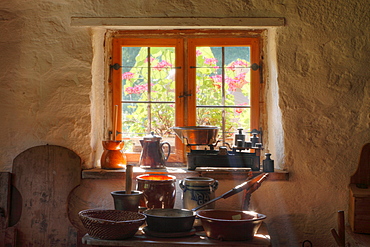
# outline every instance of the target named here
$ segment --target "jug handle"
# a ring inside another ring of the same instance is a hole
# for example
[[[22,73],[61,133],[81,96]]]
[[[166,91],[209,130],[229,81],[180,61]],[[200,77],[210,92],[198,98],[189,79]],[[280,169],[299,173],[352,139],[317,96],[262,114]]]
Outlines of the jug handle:
[[[167,157],[165,157],[165,161],[167,161],[170,155],[171,147],[169,143],[167,142],[162,142],[160,145],[160,146],[162,149],[163,151],[163,145],[168,145],[168,150]]]

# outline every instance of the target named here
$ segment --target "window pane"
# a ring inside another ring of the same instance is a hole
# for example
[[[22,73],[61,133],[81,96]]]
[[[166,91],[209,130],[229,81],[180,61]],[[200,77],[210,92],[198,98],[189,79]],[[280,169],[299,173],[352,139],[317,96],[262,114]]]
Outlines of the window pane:
[[[147,90],[148,92],[148,65],[147,58],[148,56],[147,47],[122,47],[122,89],[123,87],[122,96],[122,100],[127,101],[146,101],[148,98]]]
[[[152,86],[151,94],[151,101],[170,101],[175,102],[175,47],[153,47],[150,49],[151,53],[151,88]]]
[[[230,138],[232,139],[233,134],[237,133],[237,128],[242,127],[246,131],[250,131],[250,108],[228,108],[224,109],[220,108],[215,108],[197,107],[197,125],[203,125],[222,126],[222,117],[225,113],[225,135],[226,139]],[[221,138],[222,134],[221,132],[219,138]]]
[[[197,125],[210,125],[219,126],[225,133],[226,142],[236,131],[238,127],[242,127],[245,131],[250,129],[250,94],[251,90],[250,83],[251,79],[250,68],[250,47],[246,46],[242,47],[196,47],[196,80]],[[214,106],[214,108],[205,106]]]
[[[125,145],[125,151],[130,152],[140,150],[141,146],[139,141],[144,136],[148,135],[152,130],[157,135],[159,135],[174,146],[174,137],[171,133],[170,127],[175,126],[175,108],[174,104],[168,103],[151,103],[153,104],[145,103],[122,103],[122,129],[123,135],[126,140]]]
[[[228,95],[226,100],[225,105],[250,105],[250,83],[251,79],[250,70],[250,47],[225,47],[225,85],[227,91],[226,95]]]
[[[175,107],[175,47],[122,47],[122,112],[122,128],[123,136],[126,140],[125,151],[136,151],[141,149],[139,139],[151,132],[161,136],[174,145],[174,141],[167,139],[169,138],[174,140],[174,136],[169,137],[171,127],[175,126]]]
[[[211,47],[196,47],[196,95],[197,105],[222,105],[222,70],[218,68],[222,68],[222,57],[216,57],[214,52],[218,53],[220,52],[216,52],[222,48],[219,47],[213,47],[211,50]]]

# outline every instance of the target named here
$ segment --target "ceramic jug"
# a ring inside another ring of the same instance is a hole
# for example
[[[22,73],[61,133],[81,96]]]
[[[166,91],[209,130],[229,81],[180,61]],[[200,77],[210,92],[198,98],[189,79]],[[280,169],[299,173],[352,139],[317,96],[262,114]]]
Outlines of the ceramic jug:
[[[142,152],[141,152],[139,164],[141,168],[151,168],[149,169],[164,168],[165,164],[168,159],[170,155],[171,145],[167,142],[161,142],[161,137],[156,135],[155,136],[153,131],[150,135],[146,136],[141,140],[140,141],[142,148]],[[164,145],[168,145],[168,148],[167,157],[164,153],[163,147]]]

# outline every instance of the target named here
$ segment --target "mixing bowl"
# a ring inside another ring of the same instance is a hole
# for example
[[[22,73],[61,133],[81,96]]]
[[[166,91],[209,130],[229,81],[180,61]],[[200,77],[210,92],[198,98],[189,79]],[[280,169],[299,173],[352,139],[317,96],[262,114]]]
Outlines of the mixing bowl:
[[[251,211],[222,210],[211,209],[209,210],[202,210],[197,212],[197,216],[201,219],[202,225],[206,233],[207,237],[220,240],[229,241],[240,241],[253,239],[253,237],[259,228],[262,222],[267,216]]]

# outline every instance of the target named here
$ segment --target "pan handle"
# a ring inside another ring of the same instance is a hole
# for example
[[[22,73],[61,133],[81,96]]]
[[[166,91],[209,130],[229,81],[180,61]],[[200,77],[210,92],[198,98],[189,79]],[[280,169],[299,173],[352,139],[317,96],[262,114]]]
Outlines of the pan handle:
[[[240,192],[246,189],[250,189],[253,185],[257,184],[261,185],[259,184],[266,179],[269,174],[268,173],[265,173],[261,174],[235,187],[222,195],[211,200],[197,207],[192,209],[192,211],[196,211],[203,207],[216,201],[222,198],[226,199],[227,198]]]

